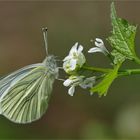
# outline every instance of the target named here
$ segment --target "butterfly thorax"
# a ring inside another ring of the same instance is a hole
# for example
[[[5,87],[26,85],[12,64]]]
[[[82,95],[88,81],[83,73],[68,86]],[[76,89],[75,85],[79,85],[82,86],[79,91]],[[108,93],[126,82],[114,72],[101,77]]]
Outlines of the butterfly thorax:
[[[49,75],[56,77],[54,78],[58,78],[58,75],[59,69],[58,69],[55,57],[56,56],[50,55],[48,56],[47,56],[43,62],[43,63],[45,66],[47,70],[47,73],[51,74]]]

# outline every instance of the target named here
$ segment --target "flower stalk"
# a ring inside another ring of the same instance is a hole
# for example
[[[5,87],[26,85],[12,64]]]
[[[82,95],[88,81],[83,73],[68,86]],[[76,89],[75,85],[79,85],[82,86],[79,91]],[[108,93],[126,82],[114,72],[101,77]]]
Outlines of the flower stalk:
[[[111,69],[103,68],[95,67],[87,66],[83,66],[82,69],[90,71],[97,72],[107,73],[111,71]]]
[[[118,72],[118,76],[128,76],[133,75],[140,74],[140,69],[126,69],[122,70],[119,70]],[[108,73],[113,69],[108,69],[107,67],[106,69],[104,68],[94,67],[86,66],[81,67],[86,70],[96,72]]]

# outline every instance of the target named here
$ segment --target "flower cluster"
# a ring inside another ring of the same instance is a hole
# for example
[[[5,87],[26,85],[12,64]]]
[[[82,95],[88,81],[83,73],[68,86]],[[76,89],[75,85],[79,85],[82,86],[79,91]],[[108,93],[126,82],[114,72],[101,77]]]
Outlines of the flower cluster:
[[[95,76],[87,78],[84,77],[86,76],[73,76],[75,75],[71,76],[66,80],[64,81],[63,85],[67,87],[70,87],[68,91],[68,93],[70,96],[74,96],[73,95],[75,91],[75,87],[78,86],[79,86],[84,89],[91,88],[95,83],[96,77]]]
[[[87,88],[91,89],[96,82],[96,77],[95,75],[90,77],[88,77],[84,75],[78,73],[83,67],[85,64],[86,60],[84,55],[82,51],[83,51],[83,46],[78,44],[79,43],[75,43],[74,47],[73,45],[72,47],[68,55],[68,56],[65,57],[63,61],[63,68],[66,73],[70,75],[69,78],[64,81],[63,85],[67,87],[70,87],[68,91],[68,94],[72,96],[73,96],[75,91],[75,87],[79,86],[80,87],[84,89],[88,89]],[[105,55],[109,54],[109,53],[104,44],[102,40],[98,38],[96,38],[95,41],[95,47],[91,48],[88,52],[89,53],[101,52],[102,53]]]
[[[83,49],[83,46],[82,45],[78,45],[78,43],[75,43],[75,44],[71,49],[68,56],[65,57],[63,61],[64,62],[63,64],[63,68],[65,71],[65,72],[69,74],[72,73],[77,70],[81,68],[86,61],[84,54],[82,53]]]
[[[103,41],[101,39],[97,38],[95,40],[95,46],[97,46],[92,48],[87,52],[89,53],[100,52],[104,54],[104,55],[108,55],[109,53],[109,52],[106,48]]]

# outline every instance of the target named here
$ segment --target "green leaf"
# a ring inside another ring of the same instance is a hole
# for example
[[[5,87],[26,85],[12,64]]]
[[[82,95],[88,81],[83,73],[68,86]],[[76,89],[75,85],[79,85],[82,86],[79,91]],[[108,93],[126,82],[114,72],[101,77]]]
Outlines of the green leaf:
[[[111,6],[111,17],[113,29],[112,34],[108,39],[108,40],[111,45],[116,51],[117,52],[116,55],[113,51],[114,56],[116,60],[115,60],[117,64],[118,53],[120,58],[121,57],[122,61],[124,61],[126,59],[134,60],[136,57],[134,41],[136,32],[136,28],[138,27],[129,24],[126,20],[122,19],[117,17],[114,5],[114,3],[112,3]]]
[[[112,70],[108,73],[106,75],[102,81],[91,89],[91,93],[93,93],[97,92],[99,95],[100,96],[104,95],[105,96],[106,95],[108,90],[115,78],[117,78],[118,74],[117,75],[118,71],[118,70],[121,64],[119,64],[115,66],[113,70]]]
[[[125,61],[126,57],[120,53],[116,50],[114,49],[111,53],[112,56],[114,56],[114,61],[113,59],[114,64],[117,64],[122,62]]]

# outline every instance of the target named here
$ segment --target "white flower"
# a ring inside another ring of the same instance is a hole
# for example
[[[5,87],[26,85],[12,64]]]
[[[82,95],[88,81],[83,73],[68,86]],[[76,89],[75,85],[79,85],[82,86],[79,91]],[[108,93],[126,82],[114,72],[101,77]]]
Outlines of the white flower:
[[[70,76],[69,78],[64,81],[63,85],[67,87],[70,87],[68,91],[68,94],[71,96],[73,96],[75,91],[75,87],[79,85],[81,83],[82,83],[84,76]]]
[[[84,89],[90,88],[95,84],[96,78],[95,76],[87,78],[84,77],[86,76],[70,76],[69,78],[64,81],[63,85],[67,87],[70,87],[68,91],[68,94],[71,96],[73,96],[75,91],[75,87],[78,86],[79,86]]]
[[[84,54],[82,53],[83,49],[83,46],[79,45],[78,47],[78,43],[75,43],[75,44],[71,49],[68,56],[65,57],[63,61],[64,62],[63,64],[63,68],[67,74],[68,73],[69,73],[78,69],[82,67],[86,60]]]
[[[101,52],[105,55],[108,55],[109,53],[105,46],[103,41],[101,40],[103,39],[97,38],[95,40],[95,45],[96,47],[91,48],[88,52],[88,53]]]
[[[73,96],[75,91],[75,86],[71,86],[68,91],[68,94],[71,96]]]
[[[63,85],[67,87],[71,85],[73,82],[71,79],[66,79],[63,83]]]

